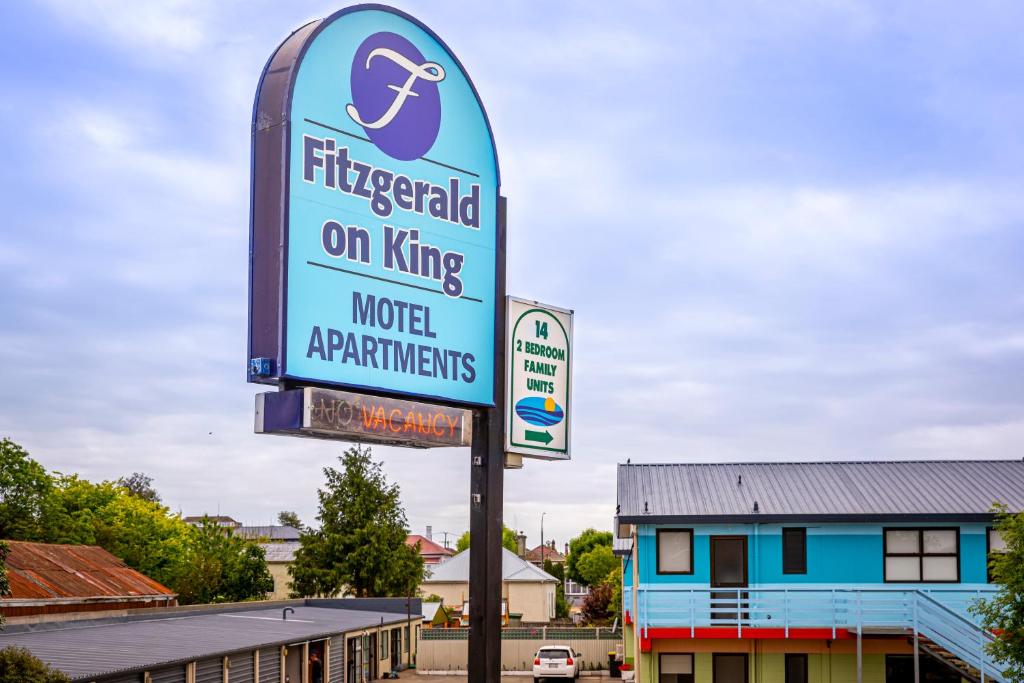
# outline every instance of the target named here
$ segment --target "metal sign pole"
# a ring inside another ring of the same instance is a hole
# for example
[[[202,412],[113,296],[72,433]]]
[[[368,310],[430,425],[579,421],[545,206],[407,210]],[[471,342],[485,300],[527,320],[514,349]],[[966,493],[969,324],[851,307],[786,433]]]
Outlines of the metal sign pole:
[[[475,410],[471,451],[471,479],[469,608],[468,683],[498,683],[500,676],[501,662],[502,528],[503,504],[505,384],[506,228],[506,200],[498,197],[495,331],[494,408]]]

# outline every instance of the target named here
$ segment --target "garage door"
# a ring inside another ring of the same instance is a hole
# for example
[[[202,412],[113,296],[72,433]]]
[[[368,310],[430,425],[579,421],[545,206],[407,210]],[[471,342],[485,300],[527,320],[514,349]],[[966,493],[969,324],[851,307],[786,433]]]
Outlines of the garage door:
[[[185,672],[185,665],[170,667],[151,672],[151,679],[152,683],[184,683],[186,679]]]
[[[259,683],[280,683],[280,652],[279,648],[264,648],[260,652]]]
[[[246,652],[244,653],[237,653],[230,656],[229,665],[229,683],[253,683],[254,665],[254,656],[252,652]]]
[[[329,683],[343,683],[344,679],[344,659],[345,647],[344,636],[332,638],[330,644],[330,674]]]
[[[223,661],[221,657],[202,660],[199,660],[196,664],[196,674],[195,679],[196,683],[223,683]]]

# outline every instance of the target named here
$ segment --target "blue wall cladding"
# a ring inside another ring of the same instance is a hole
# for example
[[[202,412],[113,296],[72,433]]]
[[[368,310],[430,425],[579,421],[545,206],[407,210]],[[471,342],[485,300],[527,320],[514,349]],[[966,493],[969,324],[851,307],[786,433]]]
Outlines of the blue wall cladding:
[[[953,523],[888,524],[806,524],[807,574],[784,574],[782,570],[782,527],[801,527],[801,524],[669,525],[662,526],[642,525],[638,530],[639,584],[681,584],[691,586],[708,586],[710,582],[710,535],[739,535],[747,537],[748,559],[748,579],[751,586],[795,585],[802,586],[833,586],[839,584],[847,586],[878,585],[923,587],[923,584],[884,584],[883,528],[900,527],[913,528],[932,527],[941,528],[958,527],[960,531],[960,584],[986,585],[987,570],[986,541],[987,525],[978,523],[957,524]],[[656,530],[660,528],[693,529],[693,574],[658,574],[656,570]]]

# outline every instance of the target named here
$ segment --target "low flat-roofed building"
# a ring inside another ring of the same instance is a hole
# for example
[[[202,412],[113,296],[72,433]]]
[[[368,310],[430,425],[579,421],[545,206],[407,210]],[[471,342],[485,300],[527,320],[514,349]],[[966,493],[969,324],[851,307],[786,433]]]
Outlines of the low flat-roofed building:
[[[20,541],[7,541],[10,551],[5,564],[9,575],[10,593],[0,599],[0,612],[13,622],[33,621],[58,615],[83,612],[118,611],[176,605],[177,595],[167,587],[135,570],[107,551],[97,546],[37,543]]]
[[[0,648],[16,646],[28,649],[33,655],[77,681],[101,683],[212,683],[299,682],[313,679],[301,671],[314,652],[324,664],[324,683],[378,679],[390,671],[403,669],[415,661],[417,636],[422,619],[420,599],[383,598],[379,599],[334,599],[282,601],[269,608],[266,603],[174,608],[153,614],[135,614],[119,618],[13,626],[0,634]]]

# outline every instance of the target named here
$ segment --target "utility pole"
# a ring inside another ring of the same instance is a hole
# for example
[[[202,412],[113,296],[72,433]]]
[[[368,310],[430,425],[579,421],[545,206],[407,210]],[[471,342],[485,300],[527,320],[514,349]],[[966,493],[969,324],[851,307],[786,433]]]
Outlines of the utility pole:
[[[542,512],[540,538],[541,536],[541,569],[544,570],[545,550],[544,527],[544,518],[547,512]]]

